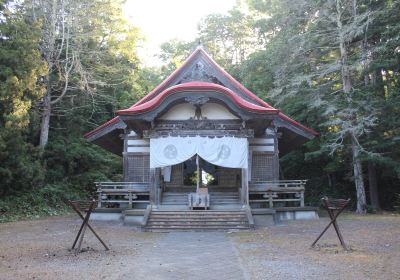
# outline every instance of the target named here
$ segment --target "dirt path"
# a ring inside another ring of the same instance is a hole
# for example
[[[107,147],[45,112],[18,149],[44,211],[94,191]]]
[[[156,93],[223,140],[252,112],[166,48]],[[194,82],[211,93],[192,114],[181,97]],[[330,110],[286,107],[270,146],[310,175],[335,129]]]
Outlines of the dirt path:
[[[332,228],[327,233],[319,242],[317,248],[310,250],[310,245],[329,221],[326,217],[313,221],[292,221],[287,226],[266,228],[246,233],[237,233],[232,237],[246,268],[250,273],[252,279],[368,279],[400,279],[400,216],[380,216],[376,215],[360,217],[352,215],[345,215],[339,222],[345,241],[353,249],[349,252],[344,251],[338,244],[340,244]]]
[[[133,279],[130,277],[134,274],[137,279],[190,279],[198,280],[209,279],[214,280],[226,279],[235,280],[246,279],[245,274],[238,257],[235,253],[231,242],[223,232],[204,233],[198,232],[175,232],[162,234],[153,247],[141,252],[142,259],[134,264],[129,270],[125,270],[120,279]]]
[[[0,279],[174,279],[342,279],[400,279],[400,216],[387,216],[343,217],[340,222],[345,239],[354,251],[345,252],[337,246],[338,242],[332,231],[322,239],[317,249],[309,249],[309,245],[328,221],[324,217],[318,221],[294,221],[285,226],[274,227],[247,232],[231,233],[145,233],[114,223],[98,222],[93,224],[100,234],[111,246],[111,251],[105,252],[89,232],[83,244],[88,251],[75,255],[68,250],[79,225],[79,220],[74,217],[55,217],[39,220],[0,224]]]

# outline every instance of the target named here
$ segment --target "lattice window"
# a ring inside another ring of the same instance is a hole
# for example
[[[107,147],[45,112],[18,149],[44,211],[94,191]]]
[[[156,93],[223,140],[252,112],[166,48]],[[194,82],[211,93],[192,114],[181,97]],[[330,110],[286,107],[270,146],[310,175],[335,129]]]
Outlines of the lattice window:
[[[148,154],[143,154],[139,155],[128,155],[127,158],[127,181],[142,183],[146,183],[149,182],[149,162],[150,158]]]
[[[261,152],[253,152],[252,156],[251,177],[251,181],[254,182],[258,182],[269,181],[274,179],[273,176],[274,160],[275,160],[274,156],[269,153]]]
[[[240,177],[241,171],[240,169],[232,168],[227,168],[217,166],[218,180],[218,184],[219,186],[228,187],[237,187],[239,182],[240,185]]]

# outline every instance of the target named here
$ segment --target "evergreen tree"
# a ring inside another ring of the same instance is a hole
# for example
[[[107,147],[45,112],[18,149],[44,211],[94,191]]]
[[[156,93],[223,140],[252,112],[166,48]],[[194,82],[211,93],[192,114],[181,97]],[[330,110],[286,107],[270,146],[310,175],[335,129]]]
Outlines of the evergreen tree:
[[[395,18],[388,6],[394,7],[398,5],[397,1],[384,1],[373,3],[357,1],[262,1],[254,0],[248,2],[264,16],[257,23],[266,38],[266,49],[252,55],[245,65],[245,73],[250,73],[248,80],[259,72],[270,78],[270,82],[262,89],[265,84],[261,81],[259,86],[252,82],[268,97],[281,104],[300,102],[307,104],[311,115],[317,113],[317,123],[321,123],[321,149],[310,154],[312,156],[321,156],[324,151],[331,153],[335,157],[346,158],[347,152],[352,155],[353,178],[356,186],[357,200],[357,212],[362,213],[366,212],[366,199],[362,163],[367,157],[376,161],[393,162],[393,159],[384,159],[382,151],[378,152],[377,146],[373,149],[371,140],[378,135],[382,137],[387,134],[379,123],[384,120],[381,94],[378,94],[371,88],[376,81],[377,72],[396,76],[397,71],[375,71],[378,48],[372,40],[385,44],[381,49],[387,51],[386,46],[389,42],[395,45],[395,40],[387,38],[383,39],[378,30],[390,30],[389,32],[396,30]],[[386,25],[378,21],[381,13],[385,13]],[[392,61],[396,59],[393,48],[387,59]],[[249,70],[254,64],[256,71]]]
[[[0,6],[0,163],[0,196],[17,192],[25,188],[31,188],[43,182],[43,174],[36,149],[27,140],[27,128],[30,122],[30,116],[29,112],[33,104],[40,99],[43,93],[42,87],[37,83],[39,78],[46,70],[46,66],[42,61],[37,48],[39,43],[39,26],[28,21],[24,17],[25,10],[22,6],[9,2],[3,2]]]

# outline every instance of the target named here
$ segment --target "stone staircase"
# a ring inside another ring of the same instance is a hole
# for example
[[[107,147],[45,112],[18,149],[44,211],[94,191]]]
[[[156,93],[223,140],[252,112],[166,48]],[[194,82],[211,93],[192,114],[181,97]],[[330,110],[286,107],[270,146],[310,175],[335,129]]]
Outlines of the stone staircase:
[[[248,230],[254,225],[250,210],[241,206],[238,192],[233,190],[223,191],[210,191],[210,210],[189,210],[188,205],[188,192],[163,192],[161,204],[158,208],[152,208],[148,214],[143,229],[146,231],[157,231],[161,232],[178,231],[217,231],[240,230]]]
[[[210,209],[231,208],[238,208],[240,205],[239,195],[237,191],[235,192],[210,192]],[[163,193],[161,205],[164,208],[169,206],[176,207],[184,207],[188,206],[188,193],[183,193],[167,192]]]
[[[251,228],[251,221],[250,223],[246,209],[213,210],[171,210],[163,208],[165,209],[152,209],[150,213],[146,224],[143,229],[146,231],[160,232],[179,231],[215,231],[246,230]]]

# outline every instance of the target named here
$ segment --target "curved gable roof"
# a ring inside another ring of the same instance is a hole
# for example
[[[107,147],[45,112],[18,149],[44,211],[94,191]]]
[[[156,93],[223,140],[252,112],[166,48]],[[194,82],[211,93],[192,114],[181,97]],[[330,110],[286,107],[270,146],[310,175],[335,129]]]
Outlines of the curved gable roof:
[[[179,84],[184,74],[190,71],[198,61],[202,61],[208,64],[220,79],[224,79],[223,84],[224,87],[229,89],[243,100],[253,104],[267,109],[279,111],[252,92],[245,87],[215,62],[202,46],[198,46],[182,65],[178,68],[160,84],[140,100],[132,106],[130,108],[118,111],[117,114],[120,114],[124,112],[133,112],[142,107],[139,107],[155,98],[160,94],[164,93],[168,88],[173,87]],[[279,112],[278,116],[282,122],[287,122],[311,136],[309,138],[320,135],[316,131],[303,125],[281,112]]]
[[[171,95],[180,91],[189,90],[195,90],[200,91],[211,90],[224,95],[241,108],[247,111],[259,113],[276,114],[278,118],[276,125],[304,139],[310,139],[319,135],[316,131],[301,124],[278,110],[260,98],[241,84],[212,59],[202,46],[198,46],[182,65],[144,97],[130,107],[116,112],[116,117],[85,134],[84,137],[91,141],[95,142],[97,138],[104,137],[110,132],[123,127],[124,123],[118,116],[137,114],[149,111],[160,105],[164,99]],[[196,71],[200,71],[202,75],[198,76]]]
[[[275,109],[256,95],[250,91],[235,79],[212,59],[202,46],[198,46],[179,68],[178,68],[161,83],[155,88],[140,100],[132,106],[130,108],[144,103],[149,101],[163,91],[168,88],[175,85],[179,84],[182,77],[185,73],[190,71],[196,63],[200,61],[204,62],[210,66],[215,73],[220,78],[224,78],[223,85],[250,102],[268,108]]]
[[[162,103],[165,98],[170,95],[179,92],[190,90],[199,91],[203,91],[210,90],[226,96],[231,99],[234,103],[238,105],[242,108],[246,110],[261,113],[278,113],[278,110],[273,108],[267,108],[263,106],[257,105],[246,100],[242,98],[230,89],[217,84],[210,83],[206,82],[189,82],[187,83],[179,84],[166,89],[149,100],[141,103],[137,103],[133,106],[127,109],[117,111],[116,114],[119,115],[127,115],[145,112],[153,109]]]

